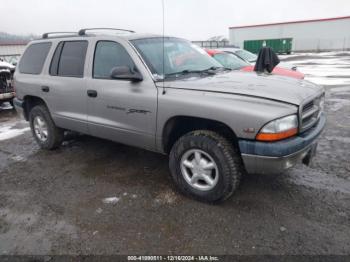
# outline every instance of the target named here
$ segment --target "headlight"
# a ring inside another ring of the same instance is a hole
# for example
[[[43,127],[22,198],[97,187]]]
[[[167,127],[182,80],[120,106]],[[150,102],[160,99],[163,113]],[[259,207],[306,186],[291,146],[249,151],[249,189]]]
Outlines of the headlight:
[[[298,119],[297,115],[290,115],[270,122],[264,126],[256,136],[256,140],[263,141],[275,141],[280,140],[296,135],[298,131]]]

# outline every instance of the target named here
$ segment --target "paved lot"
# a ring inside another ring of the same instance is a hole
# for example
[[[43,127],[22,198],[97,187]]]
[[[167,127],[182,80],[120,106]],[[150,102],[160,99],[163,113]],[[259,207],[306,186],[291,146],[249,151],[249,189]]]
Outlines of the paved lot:
[[[319,55],[311,54],[287,56],[285,60],[299,64],[300,70],[307,73],[308,79],[325,85],[327,92],[326,106],[328,117],[327,127],[318,146],[318,154],[311,167],[300,166],[293,170],[276,177],[250,175],[245,177],[239,191],[230,199],[221,205],[214,206],[201,203],[185,198],[175,191],[169,177],[167,157],[130,147],[86,136],[69,137],[60,149],[50,152],[40,150],[32,138],[27,123],[6,105],[0,110],[0,254],[197,254],[350,254],[350,53],[327,53]]]

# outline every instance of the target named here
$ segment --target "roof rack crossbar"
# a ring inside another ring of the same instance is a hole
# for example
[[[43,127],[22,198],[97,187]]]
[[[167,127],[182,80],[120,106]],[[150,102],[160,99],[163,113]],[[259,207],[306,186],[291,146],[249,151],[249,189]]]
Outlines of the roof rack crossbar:
[[[78,34],[81,36],[86,34],[86,31],[91,30],[111,30],[120,31],[134,33],[136,32],[132,30],[123,29],[113,28],[87,28],[79,30]]]
[[[42,36],[43,39],[49,38],[49,35],[54,35],[65,34],[63,35],[68,34],[75,34],[76,36],[76,32],[47,32],[49,33],[44,33]]]

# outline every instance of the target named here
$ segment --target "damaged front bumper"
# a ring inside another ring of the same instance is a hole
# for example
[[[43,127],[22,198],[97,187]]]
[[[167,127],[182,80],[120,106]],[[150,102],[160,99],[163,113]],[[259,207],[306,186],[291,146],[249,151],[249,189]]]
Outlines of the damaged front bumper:
[[[323,113],[316,126],[305,132],[295,137],[276,142],[262,142],[239,139],[239,145],[242,157],[247,173],[266,174],[279,174],[301,162],[308,164],[315,154],[317,146],[317,139],[323,130],[325,125],[326,119]]]
[[[3,102],[12,100],[15,96],[15,92],[7,92],[5,93],[0,93],[0,101]]]

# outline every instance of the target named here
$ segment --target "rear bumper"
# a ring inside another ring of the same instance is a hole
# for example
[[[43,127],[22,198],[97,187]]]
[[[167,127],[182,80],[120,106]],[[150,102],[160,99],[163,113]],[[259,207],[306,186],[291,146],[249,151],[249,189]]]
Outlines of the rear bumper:
[[[9,92],[7,93],[0,93],[0,101],[8,101],[14,98],[15,96],[15,92]]]
[[[240,150],[245,167],[248,173],[271,174],[278,174],[294,166],[300,162],[308,163],[310,159],[315,153],[317,145],[317,139],[323,130],[325,125],[326,120],[324,115],[321,116],[316,126],[298,136],[288,139],[271,143],[254,141],[244,140],[239,141]]]

